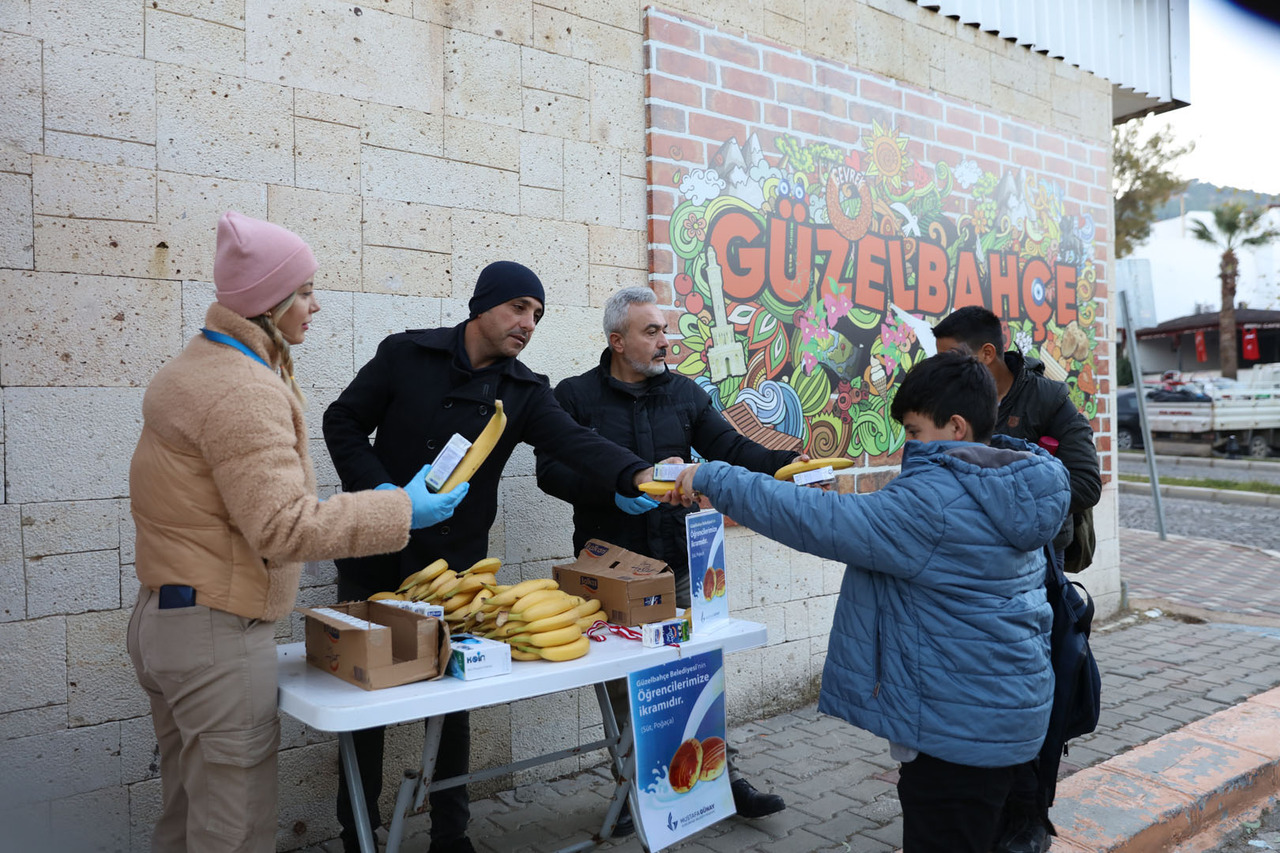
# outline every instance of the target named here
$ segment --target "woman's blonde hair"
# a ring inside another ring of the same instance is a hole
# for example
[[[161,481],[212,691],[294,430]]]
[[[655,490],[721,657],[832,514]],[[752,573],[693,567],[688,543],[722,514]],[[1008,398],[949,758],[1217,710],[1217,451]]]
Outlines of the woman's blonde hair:
[[[289,344],[283,337],[277,326],[277,321],[289,308],[296,297],[296,292],[290,294],[282,301],[268,312],[249,318],[267,334],[280,357],[279,373],[282,379],[305,409],[306,405],[306,398],[295,378],[293,361]]]

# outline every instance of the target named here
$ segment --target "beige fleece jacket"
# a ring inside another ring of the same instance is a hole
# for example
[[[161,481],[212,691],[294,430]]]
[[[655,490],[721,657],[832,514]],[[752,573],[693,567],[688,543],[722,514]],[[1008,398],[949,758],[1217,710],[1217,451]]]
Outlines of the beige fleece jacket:
[[[403,490],[367,491],[318,499],[302,406],[276,373],[238,350],[197,335],[180,355],[159,370],[143,397],[143,430],[130,467],[130,499],[137,530],[136,571],[141,584],[157,590],[163,583],[194,586],[198,603],[249,618],[277,621],[294,606],[303,561],[396,552],[407,545],[412,507]],[[239,339],[270,364],[278,363],[268,336],[260,328],[216,302],[206,315],[206,328]]]

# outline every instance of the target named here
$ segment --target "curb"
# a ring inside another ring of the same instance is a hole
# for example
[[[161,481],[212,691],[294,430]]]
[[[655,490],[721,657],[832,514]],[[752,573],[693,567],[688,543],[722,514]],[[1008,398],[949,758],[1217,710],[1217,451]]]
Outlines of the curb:
[[[1273,472],[1280,472],[1280,463],[1246,457],[1234,460],[1223,457],[1180,456],[1167,454],[1153,454],[1157,464],[1170,466],[1222,468],[1236,470],[1261,470]],[[1139,459],[1145,462],[1145,454],[1140,450],[1129,452],[1122,452],[1119,459],[1126,460]]]
[[[1068,853],[1158,853],[1217,827],[1223,821],[1257,806],[1280,791],[1280,687],[1155,739],[1061,780],[1051,813],[1059,832],[1052,849]]]
[[[1280,494],[1275,494],[1226,489],[1214,489],[1199,487],[1160,484],[1160,493],[1162,497],[1209,501],[1227,504],[1280,507]],[[1149,495],[1151,491],[1150,483],[1121,480],[1117,480],[1119,492]]]

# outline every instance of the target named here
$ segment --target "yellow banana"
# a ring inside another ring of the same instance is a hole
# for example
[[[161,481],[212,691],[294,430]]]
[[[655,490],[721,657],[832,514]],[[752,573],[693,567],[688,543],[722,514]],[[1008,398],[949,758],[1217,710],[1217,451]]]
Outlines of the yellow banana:
[[[451,570],[446,570],[434,579],[428,586],[428,593],[433,595],[441,591],[457,580],[457,575],[455,571]]]
[[[568,609],[562,613],[527,623],[527,632],[533,634],[556,629],[575,624],[579,617],[575,609]]]
[[[853,463],[851,459],[844,457],[823,457],[804,462],[793,462],[778,469],[773,476],[778,480],[788,480],[800,473],[828,466],[836,470],[852,467]]]
[[[368,597],[368,601],[395,600],[405,600],[403,595],[393,592],[378,592]]]
[[[426,599],[430,593],[429,587],[430,583],[419,583],[412,588],[405,594],[409,600],[416,601],[421,601]]]
[[[486,459],[498,441],[505,428],[507,420],[501,400],[495,400],[494,412],[484,429],[467,450],[462,459],[439,490],[440,493],[446,493],[470,479]]]
[[[590,640],[584,636],[579,636],[577,640],[558,646],[538,649],[538,653],[544,660],[553,661],[566,661],[575,659],[586,655],[590,647]]]
[[[458,582],[443,594],[446,599],[462,593],[474,592],[487,586],[494,579],[494,575],[467,575],[459,574]]]
[[[447,560],[437,559],[424,568],[404,579],[396,592],[403,593],[416,585],[433,580],[448,568]]]
[[[599,621],[597,615],[587,615],[589,616],[580,617],[575,623],[581,632],[585,632],[590,629],[593,624],[597,621]]]
[[[468,606],[470,605],[471,599],[470,594],[465,594],[457,595],[444,602],[443,607],[446,614],[459,613],[461,617],[466,615]]]
[[[536,633],[524,632],[510,637],[509,641],[514,645],[536,646],[540,648],[560,646],[573,641],[582,636],[581,632],[574,624],[553,630]]]
[[[497,558],[490,557],[479,560],[460,574],[496,574],[501,566],[501,561]]]
[[[579,604],[576,608],[576,615],[581,618],[597,613],[601,608],[602,604],[599,599],[589,599]]]
[[[473,615],[477,614],[487,599],[494,595],[493,591],[489,589],[480,589],[475,595],[468,604],[468,614]]]
[[[557,599],[566,595],[563,591],[556,588],[542,589],[536,590],[522,597],[513,604],[510,609],[514,612],[520,612],[532,605],[546,600]]]
[[[527,623],[518,621],[509,621],[500,627],[494,629],[490,633],[490,638],[505,640],[509,638],[526,632]]]
[[[676,489],[676,485],[675,481],[650,481],[638,484],[640,491],[650,496],[657,497],[664,495],[671,491]]]
[[[556,599],[549,599],[532,605],[521,611],[511,610],[512,618],[521,619],[527,622],[531,622],[546,618],[570,610],[577,610],[567,596]]]
[[[487,601],[487,605],[491,608],[509,606],[524,596],[537,590],[558,588],[557,582],[551,579],[533,579],[524,581],[498,593]]]
[[[542,660],[541,655],[513,647],[511,650],[511,655],[513,660],[522,661],[533,661]]]

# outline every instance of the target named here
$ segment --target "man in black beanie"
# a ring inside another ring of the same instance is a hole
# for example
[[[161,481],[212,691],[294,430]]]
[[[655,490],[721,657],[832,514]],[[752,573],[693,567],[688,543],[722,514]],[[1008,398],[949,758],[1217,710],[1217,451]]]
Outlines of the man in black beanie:
[[[557,403],[546,376],[534,373],[518,360],[544,312],[545,291],[536,274],[521,264],[501,260],[482,270],[469,306],[470,318],[455,327],[401,332],[384,339],[373,357],[325,413],[322,426],[326,443],[344,490],[353,491],[407,482],[423,465],[432,462],[454,433],[473,441],[486,426],[499,399],[509,420],[497,444],[471,479],[469,492],[448,521],[412,533],[408,546],[400,553],[337,561],[339,600],[364,599],[375,592],[395,590],[404,578],[440,557],[460,572],[488,555],[489,530],[496,516],[498,484],[506,462],[521,441],[574,469],[587,485],[605,486],[626,497],[639,496],[638,484],[652,479],[651,464],[575,422]],[[431,853],[474,853],[467,832],[470,806],[465,785],[431,793]],[[353,734],[370,825],[381,825],[378,805],[382,784],[383,728]],[[442,779],[469,773],[469,717],[463,712],[445,716],[435,777]],[[357,827],[344,774],[339,783],[338,814],[345,851],[358,850]]]

